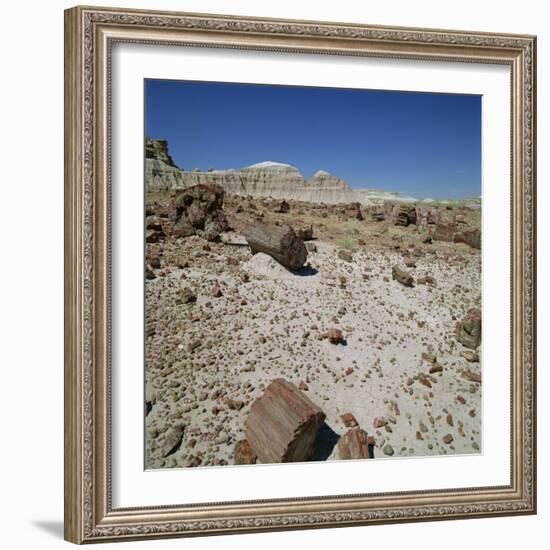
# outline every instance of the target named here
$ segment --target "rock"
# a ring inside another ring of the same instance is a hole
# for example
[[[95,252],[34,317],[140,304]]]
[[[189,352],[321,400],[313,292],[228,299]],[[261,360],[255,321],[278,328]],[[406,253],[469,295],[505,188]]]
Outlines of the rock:
[[[197,298],[195,294],[193,292],[189,287],[183,287],[185,288],[179,290],[177,296],[178,294],[178,298],[181,302],[182,303],[187,304],[196,302]]]
[[[401,205],[397,205],[392,213],[394,217],[394,224],[398,226],[408,227],[411,224],[416,224],[417,218],[416,208],[413,206]]]
[[[161,232],[163,231],[162,226],[160,220],[157,216],[153,215],[151,215],[146,217],[145,222],[145,228],[151,230]]]
[[[146,234],[145,239],[146,243],[157,243],[160,241],[161,237],[164,237],[164,233],[162,231],[146,230]]]
[[[290,211],[290,207],[289,203],[285,200],[283,199],[279,205],[277,212],[282,213],[287,213]]]
[[[313,242],[306,242],[305,244],[307,252],[310,253],[316,253],[318,252],[318,248],[316,244]]]
[[[396,280],[402,284],[406,286],[412,287],[414,282],[413,277],[405,270],[396,265],[392,266],[392,279]]]
[[[352,427],[338,441],[338,455],[341,460],[352,459],[361,459],[370,458],[369,448],[367,433],[362,429],[358,427]]]
[[[192,352],[196,349],[201,346],[202,342],[200,339],[195,339],[188,344],[187,349],[188,352]]]
[[[239,400],[228,398],[227,400],[226,398],[226,403],[229,409],[234,410],[239,410],[243,408],[244,404],[244,402]]]
[[[166,457],[174,453],[178,449],[181,444],[182,439],[184,431],[184,425],[177,425],[171,427],[166,430],[162,444],[161,451],[162,456]]]
[[[172,201],[172,206],[174,221],[173,233],[175,236],[186,237],[196,234],[210,241],[217,239],[220,233],[228,229],[228,224],[223,209],[224,190],[219,185],[195,185],[179,193]]]
[[[448,445],[450,445],[454,440],[453,436],[450,434],[446,434],[443,438],[443,442]]]
[[[351,428],[356,427],[359,425],[356,419],[352,413],[348,412],[340,416],[340,418],[346,427]]]
[[[394,455],[394,451],[393,447],[389,444],[386,444],[382,449],[384,454],[389,456],[393,456]]]
[[[459,232],[454,235],[454,243],[464,243],[473,248],[480,250],[481,248],[481,229],[475,228],[470,230]]]
[[[437,362],[437,358],[434,354],[426,352],[423,352],[421,356],[423,360],[433,364]]]
[[[480,385],[481,381],[481,374],[476,373],[469,371],[471,370],[467,370],[462,373],[462,377],[471,382],[479,383]]]
[[[248,272],[263,277],[274,280],[287,279],[291,279],[297,276],[288,270],[271,256],[264,253],[257,253],[242,266],[247,272],[243,272],[243,276],[249,277]]]
[[[429,370],[429,374],[433,374],[438,373],[443,371],[443,367],[442,366],[438,364],[435,364],[431,366]]]
[[[222,291],[219,285],[217,285],[217,284],[213,286],[210,291],[210,295],[217,298],[222,296]]]
[[[339,258],[344,261],[348,262],[352,262],[353,260],[353,256],[349,251],[345,250],[339,250],[338,255]]]
[[[328,339],[330,343],[336,345],[344,342],[344,336],[342,330],[336,328],[332,328],[325,332],[322,336],[323,339]]]
[[[474,350],[481,344],[481,310],[472,307],[462,321],[458,322],[456,326],[456,339],[464,345],[464,346]]]
[[[387,426],[387,419],[384,417],[376,417],[373,422],[373,426],[376,428],[380,428],[385,426],[386,424]]]
[[[479,357],[478,353],[469,350],[465,350],[460,354],[469,362],[479,362]]]
[[[297,462],[306,461],[314,454],[314,445],[317,434],[326,417],[323,411],[295,386],[284,379],[279,378],[272,381],[262,395],[253,402],[249,415],[245,423],[246,438],[262,463]]]
[[[161,262],[159,257],[157,256],[151,256],[150,258],[149,256],[148,262],[151,267],[155,269],[159,269],[161,266]]]
[[[414,258],[408,257],[404,259],[404,265],[409,268],[415,268],[416,266],[416,262]]]
[[[243,439],[238,441],[235,445],[234,454],[234,463],[237,465],[246,465],[255,464],[257,460],[257,456],[250,444],[246,439]]]
[[[308,385],[303,381],[300,381],[298,388],[302,391],[308,391],[309,389]]]
[[[156,276],[152,269],[148,267],[146,267],[145,274],[145,278],[148,280],[152,280],[156,279]]]

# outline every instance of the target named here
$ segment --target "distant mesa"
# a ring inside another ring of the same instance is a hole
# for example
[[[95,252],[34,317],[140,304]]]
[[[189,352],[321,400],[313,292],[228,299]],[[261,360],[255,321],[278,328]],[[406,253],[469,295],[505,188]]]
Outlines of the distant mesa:
[[[324,170],[319,170],[307,181],[296,167],[286,163],[268,160],[237,169],[220,169],[208,168],[206,172],[199,169],[188,169],[177,167],[169,153],[169,146],[166,140],[146,138],[145,157],[145,183],[147,192],[177,191],[199,184],[215,183],[221,186],[226,193],[257,198],[269,198],[328,204],[341,204],[358,203],[364,206],[380,205],[388,202],[395,203],[416,203],[420,202],[445,206],[459,205],[471,208],[481,208],[481,197],[458,200],[446,200],[420,199],[403,194],[375,189],[352,189],[345,180]]]
[[[357,202],[367,206],[371,204],[369,198],[361,192],[351,189],[344,180],[323,170],[316,172],[308,182],[296,167],[281,162],[265,161],[238,169],[234,169],[199,171],[195,170],[191,171],[176,166],[169,154],[167,141],[147,138],[145,152],[145,182],[147,191],[153,192],[181,190],[199,184],[216,183],[223,187],[227,193],[258,198],[270,198],[330,204],[348,203]]]

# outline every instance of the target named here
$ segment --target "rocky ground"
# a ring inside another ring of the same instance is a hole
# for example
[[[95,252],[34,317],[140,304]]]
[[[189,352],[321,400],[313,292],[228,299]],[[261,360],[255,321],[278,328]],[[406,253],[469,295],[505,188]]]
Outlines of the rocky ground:
[[[337,440],[346,433],[350,413],[371,438],[373,457],[402,457],[481,452],[481,368],[475,353],[456,340],[456,325],[471,308],[481,308],[481,252],[463,243],[426,241],[415,225],[400,227],[387,220],[358,219],[354,209],[291,202],[286,213],[271,201],[226,195],[223,208],[230,228],[218,242],[209,242],[197,235],[182,237],[171,234],[169,212],[173,195],[160,193],[147,195],[146,296],[146,468],[162,468],[234,464],[235,443],[245,438],[245,424],[252,403],[276,377],[292,382],[327,415],[313,460],[339,459]],[[296,229],[313,226],[315,239],[308,242],[308,266],[292,273],[265,254],[253,255],[240,236],[245,224],[258,220],[271,223],[288,223]],[[412,287],[392,278],[392,266],[402,266],[415,279]],[[479,227],[480,211],[466,209],[460,213],[468,227]],[[325,333],[332,329],[341,329],[343,341],[333,344]]]

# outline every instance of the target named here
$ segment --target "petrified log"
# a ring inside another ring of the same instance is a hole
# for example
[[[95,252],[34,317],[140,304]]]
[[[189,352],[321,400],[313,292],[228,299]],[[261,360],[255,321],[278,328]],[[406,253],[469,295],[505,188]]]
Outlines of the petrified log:
[[[438,241],[450,242],[454,242],[457,231],[457,227],[455,223],[438,223],[432,235],[433,240]]]
[[[417,220],[416,209],[414,206],[400,206],[396,209],[395,216],[395,225],[407,227],[411,224],[416,224]]]
[[[274,463],[307,461],[313,454],[315,449],[314,444],[316,436],[326,417],[322,410],[295,386],[284,379],[278,378],[269,385],[261,396],[254,401],[245,424],[245,430],[246,438],[262,463]]]
[[[298,236],[290,225],[271,225],[260,223],[246,225],[243,233],[253,253],[263,252],[271,256],[284,266],[291,269],[297,269],[303,266],[307,258],[307,251],[303,240]]]
[[[338,440],[338,446],[339,458],[343,460],[350,459],[359,459],[370,458],[370,452],[369,454],[367,432],[359,427],[349,428],[345,435]]]
[[[481,311],[476,308],[472,308],[468,312],[464,319],[456,324],[456,336],[457,340],[467,347],[474,350],[481,344]]]
[[[480,229],[470,229],[472,230],[465,231],[455,234],[454,238],[454,242],[458,243],[462,242],[473,248],[477,249],[481,249],[481,233]]]
[[[414,279],[407,271],[403,269],[396,265],[392,267],[392,278],[397,281],[406,286],[413,286]]]

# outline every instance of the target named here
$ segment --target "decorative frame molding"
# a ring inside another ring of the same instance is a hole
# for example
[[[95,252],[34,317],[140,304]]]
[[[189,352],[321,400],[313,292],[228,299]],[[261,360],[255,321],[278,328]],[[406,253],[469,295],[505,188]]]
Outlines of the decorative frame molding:
[[[536,38],[532,36],[370,26],[353,24],[300,21],[103,8],[77,7],[65,11],[65,500],[65,539],[75,543],[265,531],[536,513],[536,294],[536,210],[536,110]],[[110,436],[110,188],[110,47],[115,41],[275,51],[506,64],[511,67],[512,79],[512,368],[512,440],[511,485],[500,487],[239,502],[113,510],[111,502]]]

